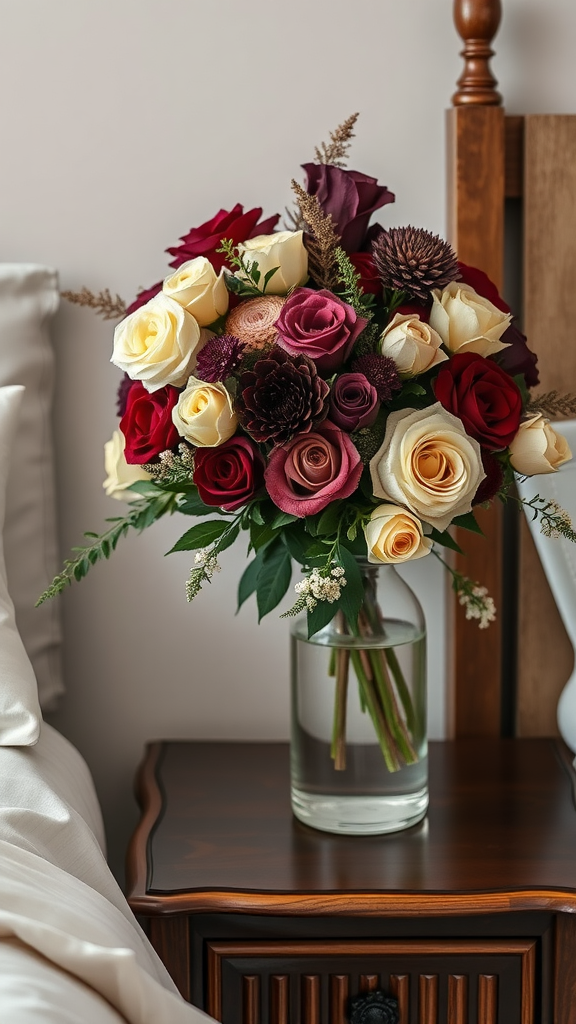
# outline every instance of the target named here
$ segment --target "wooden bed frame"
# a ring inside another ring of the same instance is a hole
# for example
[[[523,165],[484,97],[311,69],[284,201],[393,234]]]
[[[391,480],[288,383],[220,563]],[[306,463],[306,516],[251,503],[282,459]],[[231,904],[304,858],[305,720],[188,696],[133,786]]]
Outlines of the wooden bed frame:
[[[501,0],[454,0],[454,21],[464,44],[464,68],[447,115],[448,235],[462,261],[484,270],[506,296],[519,281],[522,309],[514,308],[531,347],[539,356],[540,391],[576,392],[576,115],[506,115],[490,67],[491,45],[501,20]],[[480,634],[475,624],[466,621],[452,594],[449,599],[450,705],[453,711],[452,735],[490,735],[546,736],[556,734],[556,704],[573,666],[573,652],[547,584],[521,511],[511,504],[478,513],[486,539],[461,531],[458,540],[467,555],[458,557],[458,569],[487,586],[499,609],[498,621]]]

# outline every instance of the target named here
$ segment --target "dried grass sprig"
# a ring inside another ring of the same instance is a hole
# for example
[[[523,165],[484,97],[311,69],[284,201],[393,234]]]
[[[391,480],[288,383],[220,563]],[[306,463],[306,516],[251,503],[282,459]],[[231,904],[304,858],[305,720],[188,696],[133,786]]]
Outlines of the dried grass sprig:
[[[126,304],[117,293],[114,298],[107,288],[96,294],[85,286],[78,292],[67,290],[61,292],[61,297],[74,304],[90,308],[106,320],[114,320],[124,318],[126,311]]]
[[[322,142],[319,148],[315,146],[315,162],[323,164],[331,164],[338,167],[344,167],[348,158],[348,152],[351,140],[355,134],[353,130],[359,114],[360,113],[356,112],[348,118],[332,132],[330,132],[330,142],[327,144]]]
[[[297,204],[308,231],[304,238],[308,253],[310,275],[320,287],[335,290],[340,280],[340,274],[337,256],[337,251],[340,244],[340,237],[337,233],[331,215],[324,214],[317,196],[310,196],[296,181],[292,180],[292,188],[295,193]]]
[[[576,394],[560,394],[557,390],[552,390],[543,394],[531,396],[526,409],[527,414],[541,413],[549,417],[554,418],[558,416],[563,416],[567,417],[576,415]]]

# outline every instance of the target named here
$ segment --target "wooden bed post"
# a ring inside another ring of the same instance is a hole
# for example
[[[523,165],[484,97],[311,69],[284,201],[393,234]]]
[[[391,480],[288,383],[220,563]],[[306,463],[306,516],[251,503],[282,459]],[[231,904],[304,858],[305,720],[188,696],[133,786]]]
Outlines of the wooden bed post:
[[[498,29],[501,15],[501,0],[454,0],[454,22],[464,41],[463,57],[465,64],[453,101],[454,107],[447,112],[448,235],[461,261],[482,269],[501,290],[503,279],[505,164],[504,113],[489,64],[492,40]],[[502,638],[501,617],[479,636],[477,623],[467,621],[451,590],[448,605],[449,653],[449,699],[453,714],[452,731],[455,735],[499,735],[501,731],[502,668]],[[466,555],[455,557],[458,570],[486,586],[500,611],[502,603],[502,511],[498,506],[487,511],[479,510],[478,519],[486,537],[459,530],[457,538]]]

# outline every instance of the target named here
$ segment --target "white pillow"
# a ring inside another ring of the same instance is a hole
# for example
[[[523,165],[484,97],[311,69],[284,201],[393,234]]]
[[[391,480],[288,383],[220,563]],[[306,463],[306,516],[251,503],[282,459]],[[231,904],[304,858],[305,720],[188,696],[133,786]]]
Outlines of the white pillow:
[[[36,743],[39,735],[41,716],[35,675],[15,623],[14,607],[8,592],[3,546],[0,541],[0,746],[24,746]],[[19,410],[24,390],[20,385],[0,387],[0,537],[4,521],[7,477],[10,465],[11,454],[17,432]]]
[[[0,264],[0,386],[18,384],[26,387],[9,478],[4,537],[9,590],[14,604],[17,625],[36,674],[41,706],[46,709],[53,707],[57,696],[63,692],[61,661],[61,602],[49,601],[35,609],[35,603],[59,569],[56,529],[52,428],[51,421],[54,368],[54,356],[48,330],[49,321],[60,303],[56,271],[40,266],[21,264]]]

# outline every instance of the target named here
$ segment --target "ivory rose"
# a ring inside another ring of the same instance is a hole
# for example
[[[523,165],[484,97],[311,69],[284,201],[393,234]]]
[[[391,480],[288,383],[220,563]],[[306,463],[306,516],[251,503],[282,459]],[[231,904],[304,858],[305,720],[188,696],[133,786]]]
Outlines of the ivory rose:
[[[111,362],[123,370],[133,379],[141,380],[146,389],[152,392],[168,384],[178,387],[183,386],[195,366],[196,356],[205,339],[195,318],[183,309],[181,305],[162,292],[117,324],[114,334],[114,344]]]
[[[380,350],[382,355],[392,358],[399,372],[408,375],[419,375],[439,363],[448,359],[447,355],[441,348],[443,338],[417,315],[410,314],[406,315],[397,312],[382,334],[380,342]]]
[[[373,491],[376,497],[403,505],[422,519],[441,531],[446,529],[454,517],[470,511],[475,494],[485,474],[482,466],[480,445],[467,435],[460,420],[442,408],[440,402],[422,410],[406,409],[389,414],[384,441],[370,463]]]
[[[348,497],[355,491],[359,483],[363,467],[359,454],[348,435],[328,420],[324,420],[313,432],[298,435],[286,444],[276,446],[271,452],[265,475],[266,488],[274,503],[283,511],[302,518],[315,514],[325,508],[331,501]]]
[[[265,276],[271,269],[278,268],[266,286],[266,294],[279,295],[284,296],[291,290],[304,284],[308,278],[308,254],[303,243],[303,231],[284,231],[248,239],[238,246],[239,251],[250,263],[257,262],[260,274],[259,287],[263,289]],[[235,276],[246,279],[242,271],[237,271]]]
[[[229,303],[229,295],[222,273],[217,275],[210,261],[203,255],[185,263],[171,275],[164,280],[163,293],[175,300],[195,318],[200,327],[207,326],[212,323],[227,312]]]
[[[430,327],[437,332],[448,349],[452,352],[473,352],[485,357],[492,355],[506,348],[506,344],[499,340],[511,321],[511,314],[498,309],[492,302],[481,296],[470,286],[456,281],[449,284],[441,291],[437,289],[433,291],[433,303],[429,319]]]
[[[539,413],[521,423],[515,437],[509,445],[510,459],[513,468],[522,475],[531,476],[537,474],[547,474],[557,471],[560,466],[571,459],[572,454],[568,444],[563,435],[556,432],[547,418]]]
[[[414,514],[394,504],[381,504],[375,508],[364,530],[368,552],[368,561],[372,563],[400,563],[409,560],[423,557],[429,553],[433,544],[432,540],[424,536],[421,522]]]
[[[220,383],[208,383],[191,375],[185,389],[181,394],[178,403],[172,411],[173,422],[179,434],[193,445],[200,447],[215,447],[225,442],[235,433],[238,421],[233,409],[231,397],[224,385]]]
[[[102,485],[105,490],[107,496],[130,502],[140,497],[137,491],[131,491],[130,487],[137,481],[151,479],[150,474],[137,465],[128,465],[124,454],[125,446],[125,438],[121,431],[117,429],[113,433],[112,437],[104,446],[104,463],[107,476]]]

